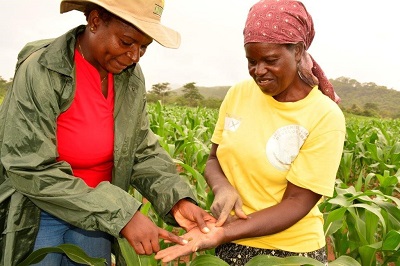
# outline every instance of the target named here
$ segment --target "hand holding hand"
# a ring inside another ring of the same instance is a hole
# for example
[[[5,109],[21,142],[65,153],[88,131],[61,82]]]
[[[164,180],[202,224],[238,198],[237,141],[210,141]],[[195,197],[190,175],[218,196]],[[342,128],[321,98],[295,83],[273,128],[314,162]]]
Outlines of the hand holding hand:
[[[149,255],[156,252],[160,251],[159,240],[161,238],[170,242],[176,243],[182,245],[184,245],[188,242],[182,238],[156,226],[150,219],[139,211],[137,211],[125,227],[121,230],[121,234],[127,239],[130,244],[135,250],[137,254],[142,255],[144,254]]]
[[[197,206],[188,200],[182,199],[177,202],[171,211],[175,219],[182,228],[187,232],[191,231],[193,228],[197,227],[204,233],[210,232],[208,227],[206,223],[210,222],[215,223],[216,219],[211,215],[201,208]]]

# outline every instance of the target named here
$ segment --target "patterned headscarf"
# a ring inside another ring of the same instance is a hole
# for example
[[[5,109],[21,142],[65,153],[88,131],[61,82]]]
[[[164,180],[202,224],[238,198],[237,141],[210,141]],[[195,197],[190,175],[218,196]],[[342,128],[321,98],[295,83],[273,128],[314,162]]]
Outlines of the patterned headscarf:
[[[315,33],[314,26],[312,18],[304,6],[300,1],[288,0],[261,0],[252,6],[248,15],[244,30],[244,44],[251,42],[259,42],[283,44],[290,43],[303,43],[305,47],[305,51],[298,65],[299,77],[311,86],[319,85],[319,89],[336,103],[340,103],[340,98],[335,92],[333,87],[321,68],[307,51],[313,40]]]

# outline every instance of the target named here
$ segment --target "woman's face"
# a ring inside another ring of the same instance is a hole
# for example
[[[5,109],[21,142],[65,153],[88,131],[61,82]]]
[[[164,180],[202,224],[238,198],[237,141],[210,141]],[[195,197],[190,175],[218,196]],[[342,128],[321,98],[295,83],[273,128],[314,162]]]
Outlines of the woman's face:
[[[99,18],[96,21],[97,25],[94,34],[90,34],[94,48],[92,49],[94,61],[98,63],[98,66],[111,73],[118,74],[126,68],[134,64],[139,62],[140,57],[144,55],[148,46],[152,43],[153,39],[139,30],[134,26],[119,19],[113,18],[105,23],[104,21]]]
[[[255,81],[263,93],[274,97],[278,101],[288,101],[291,96],[296,94],[296,89],[293,84],[297,75],[297,63],[300,58],[300,53],[298,45],[289,46],[281,44],[261,43],[247,43],[245,46],[245,51],[248,62],[248,69],[251,76]]]

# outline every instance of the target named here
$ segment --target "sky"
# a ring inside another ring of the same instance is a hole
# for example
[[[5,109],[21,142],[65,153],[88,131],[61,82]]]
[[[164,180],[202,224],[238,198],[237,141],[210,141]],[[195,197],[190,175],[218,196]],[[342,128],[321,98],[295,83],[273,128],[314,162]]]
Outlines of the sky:
[[[139,62],[145,75],[147,90],[154,84],[168,82],[173,88],[182,86],[187,83],[195,82],[197,86],[230,86],[242,80],[250,77],[247,70],[247,61],[244,53],[242,32],[249,8],[258,0],[165,0],[165,6],[161,21],[165,25],[181,33],[182,45],[177,49],[166,48],[155,42],[149,46],[146,53]],[[371,82],[400,91],[400,53],[399,48],[400,34],[400,17],[398,13],[399,0],[380,0],[378,5],[376,0],[304,0],[302,1],[313,18],[316,34],[308,51],[324,70],[328,78],[349,77],[362,83]],[[86,23],[83,13],[76,11],[60,14],[59,9],[60,0],[0,0],[0,76],[8,81],[13,75],[18,53],[25,43],[39,39],[54,38],[64,33],[75,26]]]

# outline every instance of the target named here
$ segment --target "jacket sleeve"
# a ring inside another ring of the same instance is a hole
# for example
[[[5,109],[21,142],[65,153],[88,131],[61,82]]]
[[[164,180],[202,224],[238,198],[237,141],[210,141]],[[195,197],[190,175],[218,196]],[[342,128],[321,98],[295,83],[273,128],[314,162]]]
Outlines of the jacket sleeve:
[[[141,205],[132,196],[120,188],[105,182],[93,189],[89,187],[79,178],[74,177],[69,164],[65,162],[57,162],[56,133],[56,120],[60,110],[60,102],[72,93],[65,92],[66,88],[73,88],[65,84],[72,82],[70,78],[62,77],[53,78],[59,75],[40,65],[37,61],[38,53],[34,53],[22,63],[16,73],[10,94],[7,98],[7,109],[0,111],[6,113],[4,135],[3,142],[1,146],[1,161],[5,167],[6,175],[13,188],[28,198],[41,209],[52,214],[69,223],[81,228],[91,230],[100,230],[116,236]]]
[[[177,172],[177,167],[170,156],[160,145],[157,137],[150,129],[146,105],[146,100],[142,108],[140,117],[138,121],[138,127],[140,129],[137,140],[137,147],[135,151],[134,159],[133,172],[131,180],[133,186],[147,199],[151,202],[157,212],[164,221],[170,224],[177,225],[175,220],[169,212],[176,203],[181,199],[185,198],[196,204],[197,200],[195,195],[188,181],[181,177]]]

